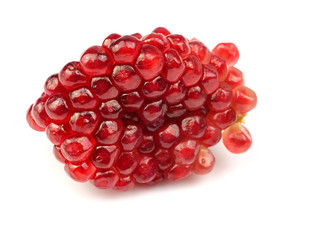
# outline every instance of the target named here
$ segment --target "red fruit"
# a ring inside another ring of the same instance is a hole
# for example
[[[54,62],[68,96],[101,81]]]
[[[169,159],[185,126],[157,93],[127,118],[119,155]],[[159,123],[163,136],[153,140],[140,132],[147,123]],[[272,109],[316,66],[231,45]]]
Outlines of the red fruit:
[[[117,119],[115,120],[107,120],[102,122],[98,130],[95,134],[95,138],[99,143],[107,145],[114,144],[119,140],[123,130],[123,123],[121,120]]]
[[[257,103],[257,97],[254,91],[249,88],[245,86],[240,86],[234,89],[234,96],[232,104],[233,107],[238,114],[244,114],[256,107]]]
[[[250,133],[246,127],[239,123],[236,123],[224,131],[222,136],[223,142],[225,146],[230,152],[235,153],[242,153],[246,151],[251,147],[252,143],[252,138]]]
[[[59,81],[58,74],[53,74],[55,75],[51,75],[46,81],[44,86],[44,90],[47,95],[51,96],[60,92],[61,92],[65,91],[60,82]]]
[[[92,182],[93,183],[95,187],[102,189],[109,189],[114,187],[118,181],[119,180],[119,176],[117,172],[115,170],[111,169],[110,169],[103,172],[97,172]]]
[[[191,164],[194,162],[197,155],[199,151],[200,146],[197,140],[188,139],[184,139],[186,140],[183,140],[174,147],[173,152],[173,157],[175,161],[176,164],[180,165]]]
[[[157,121],[163,117],[166,113],[167,109],[167,105],[161,100],[157,101],[146,104],[143,108],[141,108],[139,113],[142,120],[143,120],[149,123]]]
[[[181,127],[182,133],[188,137],[199,138],[201,138],[204,134],[207,126],[205,117],[200,114],[193,114],[189,116],[188,116],[182,120],[181,125]]]
[[[140,144],[142,139],[142,129],[140,125],[135,123],[127,123],[126,127],[125,127],[123,135],[120,141],[123,150],[126,151],[130,151],[137,148]]]
[[[124,65],[120,66],[115,66],[112,73],[113,84],[120,90],[126,92],[134,90],[139,86],[141,82],[141,78],[139,76],[135,71],[132,66],[128,65]]]
[[[164,95],[164,98],[163,98],[166,103],[170,105],[174,105],[179,103],[185,98],[187,90],[184,84],[180,81],[170,85],[168,88],[168,89]]]
[[[175,105],[169,106],[166,114],[169,118],[175,118],[182,117],[187,111],[187,109],[182,105],[184,104],[179,104]]]
[[[224,129],[230,126],[235,122],[237,118],[236,114],[234,110],[230,108],[220,112],[211,112],[207,115],[207,119],[221,129]]]
[[[55,145],[60,145],[66,134],[66,132],[63,125],[59,125],[54,123],[52,123],[48,125],[46,129],[46,133],[49,140]]]
[[[77,112],[73,114],[70,118],[69,123],[70,126],[72,131],[85,134],[92,134],[97,127],[99,123],[100,119],[96,112],[90,111],[85,111],[81,112]]]
[[[27,112],[26,119],[28,123],[31,128],[37,131],[45,131],[45,128],[39,126],[35,121],[31,113],[33,106],[34,105],[31,105],[28,110]]]
[[[125,35],[113,41],[109,46],[109,50],[114,60],[117,64],[133,64],[136,60],[140,51],[142,44],[136,37],[128,35]]]
[[[214,52],[225,59],[227,64],[228,65],[232,66],[236,64],[239,58],[239,52],[236,46],[232,43],[220,43],[213,49],[213,53]]]
[[[161,51],[163,52],[167,51],[170,47],[170,44],[166,37],[163,34],[159,33],[152,33],[148,35],[147,35],[141,39],[142,43],[144,44],[148,44],[152,45],[156,47]]]
[[[171,148],[180,136],[180,130],[178,125],[174,123],[163,126],[159,129],[156,136],[161,147],[166,148]]]
[[[164,35],[165,36],[170,35],[168,34],[172,34],[165,28],[163,27],[159,27],[153,30],[154,33],[160,33]]]
[[[140,55],[138,57],[135,65],[137,72],[141,75],[143,79],[148,80],[150,80],[156,77],[162,71],[164,64],[164,58],[162,52],[156,47],[148,44],[144,44],[146,45],[143,45],[140,51]]]
[[[125,110],[125,111],[130,112],[137,112],[140,108],[144,102],[144,100],[140,95],[138,92],[129,92],[131,93],[126,93],[122,94],[121,98],[120,99],[121,103],[123,106]]]
[[[199,60],[200,60],[201,64],[208,64],[210,60],[210,50],[201,42],[197,40],[191,40],[193,41],[189,41],[189,45],[191,49],[191,54],[195,55]]]
[[[99,108],[102,118],[111,119],[115,119],[122,118],[124,114],[124,112],[121,105],[120,104],[117,100],[108,100],[110,101],[103,102]]]
[[[45,129],[45,128],[51,121],[45,110],[45,103],[48,97],[44,92],[41,97],[34,103],[32,108],[31,111],[31,116],[35,123],[41,128]]]
[[[126,151],[122,152],[117,160],[114,165],[116,168],[120,173],[120,174],[127,175],[131,174],[137,166],[140,161],[141,156],[137,150],[132,150],[134,151]]]
[[[220,141],[222,133],[221,134],[221,129],[220,129],[214,125],[210,122],[207,122],[207,125],[204,134],[200,140],[200,143],[204,145],[210,146],[214,146],[215,145]]]
[[[170,167],[174,162],[173,157],[169,150],[167,149],[159,148],[159,150],[158,148],[154,154],[156,160],[158,164],[158,167],[162,170],[164,170]]]
[[[102,46],[106,48],[107,49],[112,42],[117,39],[121,37],[121,35],[114,33],[110,34],[107,38],[106,37],[102,44]]]
[[[199,109],[205,104],[207,96],[200,86],[197,85],[190,88],[189,89],[185,98],[183,101],[184,106],[190,111],[194,111]]]
[[[185,59],[184,64],[185,62],[185,71],[181,78],[186,87],[192,86],[198,83],[201,78],[203,74],[203,68],[198,58],[193,55],[192,54],[189,58]]]
[[[80,67],[80,63],[78,62],[71,62],[66,65],[63,68],[59,73],[58,78],[63,87],[69,90],[74,89],[80,86],[87,84],[88,80],[87,76],[83,73]]]
[[[216,68],[216,69],[218,73],[219,80],[222,81],[224,80],[227,74],[227,67],[226,60],[220,56],[212,52],[210,57],[210,61],[209,64]]]
[[[80,110],[85,109],[83,110],[93,109],[97,106],[98,102],[96,98],[95,98],[90,90],[86,88],[80,88],[69,93],[69,97],[73,108]]]
[[[227,109],[230,105],[232,101],[232,95],[233,97],[232,90],[229,85],[223,82],[221,82],[218,89],[210,95],[209,96],[207,102],[207,104],[211,111],[221,111]]]
[[[70,163],[66,163],[64,168],[68,175],[74,180],[80,182],[85,182],[92,178],[95,174],[96,173],[96,169],[94,165],[89,160],[79,165],[74,165]]]
[[[215,158],[209,149],[205,147],[201,147],[197,157],[194,163],[193,171],[195,174],[199,174],[201,175],[206,174],[212,171],[213,168],[215,163]]]
[[[216,70],[213,66],[209,65],[205,65],[203,69],[203,76],[200,81],[199,84],[202,88],[208,95],[212,93],[218,88],[219,84],[218,74]]]
[[[173,165],[169,170],[165,172],[165,177],[170,181],[177,181],[187,177],[192,173],[191,168],[189,165]]]
[[[61,151],[61,148],[59,146],[55,145],[54,145],[53,149],[53,153],[56,159],[62,163],[66,163],[69,161],[62,155]]]
[[[91,87],[96,96],[102,100],[110,100],[116,98],[119,94],[120,93],[118,89],[114,86],[113,85],[110,80],[109,77],[105,76],[103,77],[96,77],[92,78],[91,83]]]
[[[135,33],[130,35],[133,36],[137,38],[137,39],[141,39],[142,37],[143,36],[139,33]]]
[[[116,145],[97,146],[93,151],[91,156],[91,160],[95,167],[101,169],[107,169],[112,167],[114,163],[118,158],[121,150],[119,145],[115,144]]]
[[[113,61],[110,56],[109,54],[104,47],[100,46],[93,46],[89,48],[82,54],[82,55],[80,59],[80,64],[85,73],[91,76],[97,76],[101,75],[108,74],[111,72],[113,65]]]
[[[244,84],[244,77],[242,72],[238,69],[234,67],[229,67],[227,76],[226,77],[224,81],[226,83],[233,89],[239,86],[245,85]]]
[[[149,132],[144,132],[142,136],[141,143],[139,147],[139,151],[142,153],[150,153],[155,149],[155,145],[154,141],[153,134]]]
[[[144,155],[141,159],[138,165],[133,174],[133,176],[138,183],[147,183],[152,181],[156,176],[157,172],[157,168],[154,157],[153,156],[148,154],[149,155]]]
[[[173,49],[177,50],[182,59],[186,59],[190,55],[191,51],[188,40],[184,37],[182,35],[176,34],[171,34],[167,36],[168,41],[169,39],[170,44]]]
[[[70,112],[69,108],[65,99],[61,94],[57,94],[48,98],[45,104],[45,108],[46,112],[50,118],[54,120],[61,121],[65,120],[68,116]]]
[[[165,79],[159,76],[151,81],[146,81],[143,85],[141,91],[146,99],[155,99],[163,95],[165,92],[167,88],[167,84],[168,85]]]
[[[167,81],[172,83],[177,82],[182,75],[185,69],[185,66],[183,61],[181,57],[178,52],[174,49],[168,49],[164,56],[165,57],[165,61],[164,66],[162,73],[163,76]]]
[[[127,191],[131,189],[135,186],[135,182],[133,178],[134,177],[128,176],[120,176],[119,180],[118,181],[114,187],[112,188],[115,190],[120,191],[122,192]]]

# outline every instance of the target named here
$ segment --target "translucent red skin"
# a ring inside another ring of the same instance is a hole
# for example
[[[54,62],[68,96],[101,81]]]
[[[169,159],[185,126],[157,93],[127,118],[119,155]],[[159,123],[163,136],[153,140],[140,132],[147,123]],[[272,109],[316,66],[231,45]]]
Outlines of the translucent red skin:
[[[65,164],[65,170],[72,179],[82,182],[89,181],[98,188],[125,191],[131,189],[137,184],[153,185],[164,180],[176,181],[193,174],[205,174],[213,170],[215,159],[207,148],[218,143],[223,135],[223,142],[230,151],[237,153],[251,146],[249,140],[240,144],[232,138],[231,129],[243,118],[243,114],[253,109],[256,104],[256,94],[244,86],[244,80],[242,72],[233,66],[238,59],[237,49],[230,44],[218,45],[211,53],[201,41],[188,39],[178,34],[171,34],[166,28],[158,28],[144,37],[138,33],[122,36],[118,34],[110,34],[101,45],[88,48],[82,55],[79,62],[70,62],[57,74],[51,75],[44,84],[44,93],[27,111],[27,121],[30,127],[38,131],[46,131],[48,138],[54,145],[54,154],[59,161]]]

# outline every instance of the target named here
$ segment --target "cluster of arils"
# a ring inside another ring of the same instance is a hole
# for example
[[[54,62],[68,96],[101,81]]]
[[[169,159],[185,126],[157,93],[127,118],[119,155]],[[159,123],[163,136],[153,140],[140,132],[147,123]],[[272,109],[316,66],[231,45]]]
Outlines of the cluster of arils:
[[[188,177],[191,173],[205,174],[211,171],[216,160],[208,147],[215,145],[222,139],[227,149],[234,153],[245,152],[251,145],[251,135],[241,123],[244,115],[256,106],[256,94],[245,86],[242,72],[234,67],[239,57],[238,49],[231,43],[220,43],[210,52],[203,43],[195,39],[189,40],[179,34],[171,34],[166,28],[158,28],[143,38],[140,34],[126,35],[111,34],[106,38],[101,46],[92,46],[83,53],[79,62],[71,62],[65,65],[60,72],[49,77],[45,83],[43,95],[28,109],[27,120],[32,128],[38,131],[45,131],[49,139],[54,145],[54,154],[58,160],[64,163],[66,172],[75,180],[82,182],[90,180],[97,188],[112,189],[123,191],[130,189],[136,184],[153,184],[166,179],[173,181]]]

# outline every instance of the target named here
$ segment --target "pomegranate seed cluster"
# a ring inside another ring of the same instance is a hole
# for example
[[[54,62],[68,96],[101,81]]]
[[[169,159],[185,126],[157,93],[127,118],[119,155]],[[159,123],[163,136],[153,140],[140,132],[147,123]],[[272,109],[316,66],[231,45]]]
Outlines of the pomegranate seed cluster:
[[[166,179],[170,181],[180,180],[192,174],[207,174],[214,168],[215,157],[208,148],[216,144],[222,139],[227,149],[234,153],[242,153],[251,146],[252,140],[249,132],[242,124],[243,116],[256,106],[257,98],[255,92],[245,86],[242,72],[234,66],[240,56],[237,47],[231,43],[220,43],[211,51],[201,42],[195,39],[189,40],[180,34],[171,34],[166,28],[157,28],[151,33],[143,37],[139,34],[126,35],[112,34],[107,37],[100,46],[92,46],[83,53],[79,61],[67,63],[60,72],[51,76],[46,80],[43,93],[30,107],[27,113],[27,120],[31,128],[38,131],[45,131],[49,140],[54,144],[53,150],[55,157],[65,165],[65,170],[72,179],[81,182],[89,181],[98,188],[125,191],[131,189],[137,184],[154,184]]]

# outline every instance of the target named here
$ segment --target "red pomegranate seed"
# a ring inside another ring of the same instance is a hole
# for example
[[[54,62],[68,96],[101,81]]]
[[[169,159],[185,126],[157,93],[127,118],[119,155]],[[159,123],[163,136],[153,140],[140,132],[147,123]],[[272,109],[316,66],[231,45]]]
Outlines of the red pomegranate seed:
[[[189,41],[189,45],[191,49],[191,54],[195,55],[199,60],[200,60],[201,64],[208,64],[210,60],[210,51],[201,41],[195,40],[191,40],[193,41]]]
[[[135,65],[137,72],[141,75],[143,79],[147,80],[151,80],[155,78],[162,71],[164,64],[164,58],[162,52],[156,47],[152,45],[146,44],[144,45],[143,45],[140,51],[140,55],[138,57]]]
[[[125,127],[123,135],[120,141],[123,150],[126,151],[130,151],[137,148],[140,144],[142,140],[142,129],[140,125],[136,123],[126,123],[126,127]]]
[[[185,62],[185,71],[181,78],[183,83],[188,87],[197,84],[201,78],[203,74],[203,68],[198,58],[193,55],[190,55],[190,57],[186,59],[185,58],[184,64]]]
[[[108,145],[113,144],[114,144],[119,140],[123,130],[123,123],[120,119],[117,119],[113,120],[107,120],[102,122],[98,130],[95,134],[95,138],[99,143]]]
[[[146,183],[147,185],[152,186],[157,184],[163,181],[164,180],[164,176],[162,172],[158,171],[157,170],[156,175],[151,181]]]
[[[224,80],[227,74],[227,67],[226,60],[218,55],[212,52],[211,53],[210,60],[209,64],[210,64],[215,67],[218,73],[219,80],[222,81]]]
[[[96,173],[96,169],[94,165],[89,160],[79,165],[74,165],[70,163],[66,163],[64,168],[68,175],[74,180],[80,182],[85,182],[92,178],[95,174]]]
[[[166,51],[165,56],[164,54],[165,60],[164,67],[162,73],[163,76],[167,81],[172,83],[177,82],[182,75],[185,69],[185,66],[183,61],[178,52],[174,49],[170,49]]]
[[[161,51],[163,52],[167,51],[170,47],[170,44],[166,37],[163,34],[159,33],[152,33],[143,37],[141,40],[143,44],[148,44],[152,45],[156,47]]]
[[[97,146],[93,151],[91,156],[91,160],[95,167],[101,169],[108,169],[112,167],[114,163],[119,157],[121,149],[119,145],[115,144],[116,145]]]
[[[232,95],[233,97],[232,90],[229,85],[223,82],[221,82],[218,89],[210,95],[209,96],[207,102],[207,104],[211,111],[221,111],[227,109],[230,105],[232,101]]]
[[[222,139],[225,146],[230,152],[235,153],[242,153],[246,151],[251,147],[252,143],[252,138],[250,133],[246,127],[239,123],[237,123],[226,129],[223,133]]]
[[[153,132],[157,130],[162,126],[163,126],[163,125],[165,121],[164,117],[161,117],[156,120],[152,122],[148,122],[145,124],[145,128],[149,131]]]
[[[214,146],[215,145],[220,141],[222,134],[220,129],[211,123],[209,122],[207,122],[207,125],[203,136],[200,140],[200,143],[204,145],[210,146]]]
[[[171,34],[167,36],[167,38],[169,41],[172,48],[178,51],[179,55],[183,58],[181,59],[185,59],[190,56],[191,51],[188,40],[183,36],[178,34]]]
[[[204,147],[200,147],[200,150],[196,159],[194,163],[193,171],[195,174],[199,174],[201,175],[206,174],[212,171],[213,168],[215,163],[215,158],[211,151],[208,148]]]
[[[92,111],[84,111],[82,112],[76,112],[70,117],[69,124],[71,128],[72,131],[85,134],[92,134],[98,126],[100,119],[99,115],[96,112]]]
[[[31,105],[28,110],[27,112],[26,119],[28,123],[31,128],[37,131],[45,131],[45,128],[39,126],[35,121],[31,113],[33,106],[34,105]]]
[[[238,114],[244,114],[255,108],[257,104],[257,97],[254,91],[249,88],[245,86],[240,86],[234,89],[234,96],[232,104],[233,107]]]
[[[114,86],[113,85],[110,80],[107,76],[103,76],[105,77],[96,77],[92,78],[91,83],[91,87],[96,96],[102,100],[110,100],[116,98],[119,94],[120,93],[118,89]]]
[[[53,153],[56,159],[62,163],[66,163],[69,161],[62,155],[61,151],[61,148],[59,146],[55,145],[54,145],[53,149]]]
[[[155,145],[153,135],[152,133],[144,131],[144,134],[143,132],[141,143],[139,147],[139,151],[142,153],[151,153],[155,149]]]
[[[203,69],[203,76],[200,81],[199,84],[202,88],[208,95],[212,93],[218,88],[219,84],[218,74],[216,70],[213,66],[209,65],[205,65]]]
[[[49,140],[55,145],[60,145],[66,135],[66,132],[63,125],[59,125],[54,123],[52,123],[48,125],[46,129],[46,134]]]
[[[162,170],[168,169],[172,165],[174,161],[172,155],[168,149],[158,148],[155,152],[154,154],[156,161],[157,159],[158,167]]]
[[[103,172],[97,172],[92,182],[93,183],[95,187],[102,189],[109,189],[114,187],[118,181],[119,180],[119,176],[117,172],[115,170],[111,169],[110,169]]]
[[[130,35],[133,36],[137,38],[137,39],[141,39],[142,37],[143,36],[139,33],[135,33]]]
[[[46,112],[50,118],[54,120],[61,121],[65,120],[68,116],[70,112],[70,110],[64,97],[60,94],[56,94],[48,98],[45,104],[45,108]]]
[[[93,109],[97,106],[98,102],[96,98],[95,98],[90,90],[86,88],[80,88],[69,93],[69,97],[73,108],[77,109],[75,110],[80,110],[85,109],[83,110]]]
[[[184,104],[178,104],[176,105],[168,106],[168,109],[166,115],[170,118],[175,118],[182,117],[185,113],[186,115],[187,109],[182,105]]]
[[[165,172],[165,177],[170,181],[177,181],[187,177],[192,173],[191,167],[188,165],[173,165],[169,170]]]
[[[239,86],[245,85],[244,84],[244,77],[242,72],[238,69],[234,67],[229,67],[228,69],[228,73],[224,81],[226,83],[233,89]]]
[[[140,110],[139,114],[142,120],[143,120],[149,123],[154,122],[165,116],[167,110],[167,106],[162,100],[158,100],[160,101],[151,102],[147,104],[142,108]]]
[[[113,65],[113,61],[111,57],[104,47],[100,46],[93,46],[89,48],[82,54],[82,55],[80,59],[80,64],[85,73],[91,76],[97,76],[101,75],[108,74],[111,72]]]
[[[99,109],[102,117],[108,119],[119,119],[123,117],[124,113],[124,112],[121,105],[120,104],[117,100],[108,100],[110,101],[103,102],[100,107]]]
[[[125,35],[113,41],[109,46],[109,50],[113,58],[117,64],[132,64],[135,62],[138,55],[140,51],[142,44],[136,37],[128,35]]]
[[[112,188],[115,190],[120,191],[122,192],[127,191],[131,189],[135,186],[135,183],[133,177],[132,178],[129,174],[129,176],[120,176],[119,180],[118,181],[114,187]]]
[[[53,74],[47,79],[45,83],[44,88],[45,93],[49,96],[51,96],[60,92],[64,92],[65,90],[62,86],[60,82],[59,81],[58,74]]]
[[[142,157],[138,165],[133,174],[133,176],[138,183],[147,183],[153,180],[155,177],[157,173],[157,168],[154,157],[151,155],[147,154]]]
[[[199,151],[200,146],[197,140],[188,139],[184,139],[186,140],[183,140],[176,145],[173,150],[173,157],[175,161],[175,163],[180,165],[183,164],[183,165],[187,164],[191,164],[194,162],[197,155]]]
[[[156,135],[158,141],[161,147],[166,148],[171,148],[180,136],[180,130],[178,125],[174,123],[172,123],[161,127],[157,132]]]
[[[165,28],[163,27],[159,27],[153,30],[154,33],[160,33],[164,35],[165,36],[170,35],[168,34],[172,34]]]
[[[185,98],[187,90],[184,84],[180,81],[170,85],[168,88],[168,89],[164,95],[164,98],[163,98],[166,103],[170,105],[174,105],[179,103]]]
[[[117,39],[121,37],[121,35],[114,33],[110,34],[107,38],[106,37],[102,44],[103,47],[107,49],[112,42]]]
[[[155,99],[162,96],[165,92],[167,88],[167,84],[168,85],[165,79],[160,76],[150,81],[145,81],[143,85],[141,91],[147,100],[148,99]]]
[[[139,87],[140,83],[141,83],[141,79],[137,73],[135,71],[132,66],[128,65],[120,65],[122,66],[117,66],[113,69],[112,78],[114,85],[120,90],[126,92],[134,90]]]
[[[207,119],[221,129],[224,129],[230,126],[235,122],[237,117],[235,112],[233,109],[229,108],[225,110],[220,112],[211,112],[207,115]]]
[[[137,112],[140,108],[144,102],[144,100],[140,95],[138,92],[129,92],[131,93],[126,93],[122,94],[120,99],[122,106],[123,106],[125,111],[130,112]]]
[[[207,126],[205,117],[201,114],[190,114],[190,115],[184,118],[181,123],[181,127],[182,133],[188,137],[199,138],[201,138],[204,134]]]
[[[78,62],[71,62],[67,64],[66,64],[61,71],[60,71],[58,76],[59,80],[63,87],[69,90],[74,89],[80,86],[87,84],[88,80],[87,76],[80,70],[80,63]]]
[[[220,43],[213,49],[213,53],[214,52],[225,59],[227,64],[228,65],[232,66],[236,64],[239,58],[239,52],[236,46],[232,43]]]
[[[135,148],[135,150],[127,152],[126,151],[122,152],[117,160],[114,165],[116,168],[120,173],[120,174],[127,175],[131,174],[135,169],[140,161],[141,157],[141,156],[137,150]]]
[[[194,111],[200,109],[205,104],[207,96],[200,86],[197,85],[190,88],[189,89],[185,98],[183,101],[184,106],[190,111]]]

